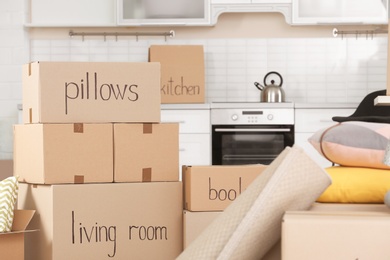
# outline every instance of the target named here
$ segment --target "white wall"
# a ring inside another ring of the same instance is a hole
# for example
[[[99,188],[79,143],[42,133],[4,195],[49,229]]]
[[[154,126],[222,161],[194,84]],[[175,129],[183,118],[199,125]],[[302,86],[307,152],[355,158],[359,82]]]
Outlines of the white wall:
[[[13,132],[12,125],[18,122],[18,111],[17,106],[21,101],[22,97],[21,84],[21,64],[27,62],[29,57],[28,38],[23,26],[25,15],[25,5],[24,0],[1,0],[0,3],[0,159],[11,159],[13,156]]]
[[[148,47],[152,44],[202,44],[205,50],[207,102],[220,101],[259,101],[259,92],[253,85],[254,81],[262,82],[264,76],[268,71],[275,70],[281,73],[284,78],[284,87],[288,101],[309,103],[358,102],[370,91],[386,88],[387,38],[385,34],[368,40],[364,37],[343,39],[333,38],[331,26],[311,27],[292,27],[286,24],[281,14],[225,14],[220,17],[216,27],[139,28],[72,28],[76,31],[166,31],[174,28],[177,37],[167,39],[151,37],[135,39],[134,37],[120,37],[118,41],[108,37],[105,42],[102,37],[86,38],[82,41],[79,37],[68,38],[69,28],[24,28],[28,0],[0,0],[0,9],[0,159],[12,158],[13,145],[12,125],[17,123],[17,105],[22,101],[21,84],[21,65],[29,61],[37,60],[46,61],[148,61]]]

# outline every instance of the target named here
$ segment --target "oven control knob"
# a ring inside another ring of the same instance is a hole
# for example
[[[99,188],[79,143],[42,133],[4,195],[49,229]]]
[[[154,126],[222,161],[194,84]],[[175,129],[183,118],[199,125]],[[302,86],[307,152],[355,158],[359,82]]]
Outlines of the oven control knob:
[[[273,120],[274,116],[272,114],[268,114],[267,117],[268,120]]]
[[[233,114],[231,117],[232,120],[234,121],[238,120],[238,115],[237,114]]]

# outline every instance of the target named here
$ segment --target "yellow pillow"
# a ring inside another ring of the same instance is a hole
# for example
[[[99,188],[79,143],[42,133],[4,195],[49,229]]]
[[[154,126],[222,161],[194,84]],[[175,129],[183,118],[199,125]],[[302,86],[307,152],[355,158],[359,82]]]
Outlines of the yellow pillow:
[[[334,166],[325,169],[332,179],[332,183],[317,200],[317,202],[330,203],[384,203],[384,199],[386,192],[390,190],[390,170],[370,168],[352,167]]]

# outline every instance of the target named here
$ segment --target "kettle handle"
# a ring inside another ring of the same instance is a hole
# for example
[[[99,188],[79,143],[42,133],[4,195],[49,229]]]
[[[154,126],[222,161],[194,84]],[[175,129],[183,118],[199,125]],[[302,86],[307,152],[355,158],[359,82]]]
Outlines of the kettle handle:
[[[274,74],[278,75],[280,79],[280,83],[279,87],[281,87],[283,83],[283,79],[281,75],[277,72],[276,71],[272,71],[268,73],[267,73],[264,78],[264,85],[267,86],[266,80],[267,78],[270,74]],[[272,81],[271,83],[273,84]]]

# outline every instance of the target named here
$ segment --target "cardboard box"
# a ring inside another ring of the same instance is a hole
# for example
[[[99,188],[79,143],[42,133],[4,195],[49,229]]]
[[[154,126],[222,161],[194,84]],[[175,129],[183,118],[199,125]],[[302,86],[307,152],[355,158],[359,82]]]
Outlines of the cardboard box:
[[[24,240],[26,232],[30,232],[33,230],[26,230],[28,225],[33,217],[35,212],[34,210],[14,210],[14,218],[11,232],[0,233],[0,251],[1,259],[24,260]]]
[[[19,177],[19,182],[24,182],[40,184],[79,183],[113,182],[113,128],[112,124],[26,124],[26,125],[14,125],[14,175]]]
[[[94,259],[148,259],[173,260],[182,252],[182,182],[154,182],[152,183],[126,183],[92,184],[40,185],[20,184],[18,205],[21,207],[35,209],[38,213],[31,223],[31,227],[39,228],[41,232],[31,233],[26,236],[26,260],[66,260],[73,259],[77,260]]]
[[[347,212],[335,211],[320,212],[306,211],[287,211],[283,217],[282,228],[282,260],[311,259],[321,260],[338,259],[368,259],[385,260],[390,259],[390,248],[387,243],[390,241],[390,214],[381,212],[355,212],[351,211]]]
[[[221,214],[224,212],[222,211],[195,212],[184,210],[183,213],[183,247],[184,249],[190,245],[192,241],[194,241],[203,231],[209,225]],[[261,260],[281,260],[280,245],[279,241]]]
[[[161,103],[205,103],[205,78],[204,55],[203,46],[199,45],[152,45],[149,50],[149,62],[161,62]]]
[[[185,209],[192,211],[218,211],[223,210],[242,193],[257,176],[259,176],[266,167],[265,165],[257,164],[250,165],[216,166],[183,166],[182,172],[185,190]]]
[[[184,209],[183,214],[183,247],[184,249],[188,247],[203,231],[213,221],[224,211],[219,211],[197,212],[192,212]]]
[[[114,157],[114,182],[139,182],[162,181],[179,181],[179,125],[175,123],[163,123],[159,124],[114,124]]]
[[[13,176],[13,160],[0,160],[0,180],[3,180],[7,178],[8,177]]]
[[[156,63],[106,62],[36,62],[23,65],[23,123],[95,123],[118,122],[160,122],[160,106],[161,102],[160,91],[160,64]]]

